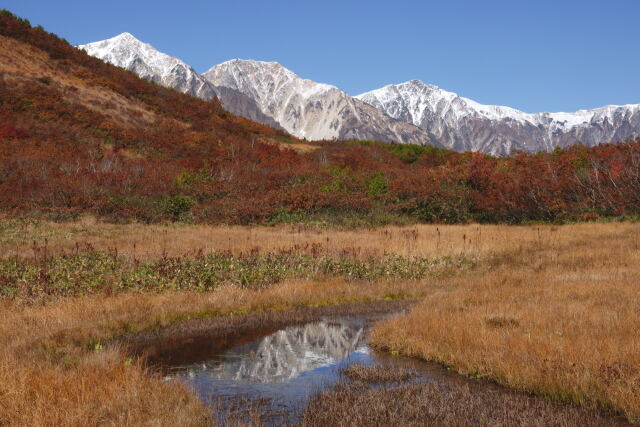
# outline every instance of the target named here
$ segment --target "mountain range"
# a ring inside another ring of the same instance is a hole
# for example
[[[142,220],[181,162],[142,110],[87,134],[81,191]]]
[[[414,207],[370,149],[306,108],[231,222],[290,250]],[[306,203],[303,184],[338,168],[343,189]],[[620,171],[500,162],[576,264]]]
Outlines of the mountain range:
[[[303,79],[277,63],[245,60],[234,60],[215,66],[202,75],[180,60],[159,52],[150,45],[140,41],[127,32],[110,39],[79,46],[89,54],[136,73],[141,76],[161,84],[204,99],[217,96],[229,112],[272,126],[283,129],[295,136],[311,140],[334,139],[371,139],[380,141],[422,144],[433,143],[423,130],[412,124],[392,118],[378,109],[349,95],[335,87]]]
[[[228,111],[288,132],[297,137],[312,140],[343,139],[370,139],[385,142],[428,144],[460,151],[478,151],[496,155],[505,155],[515,150],[534,152],[546,151],[579,143],[589,146],[632,139],[640,135],[640,104],[605,107],[568,113],[527,113],[508,107],[482,104],[418,80],[386,86],[357,96],[351,96],[337,87],[304,79],[277,63],[235,59],[215,66],[201,75],[183,61],[162,53],[127,32],[110,39],[78,46],[94,56],[161,84],[206,100],[216,95]]]
[[[418,80],[413,80],[402,84],[390,85],[356,97],[380,109],[392,117],[411,123],[429,132],[430,137],[450,149],[458,151],[477,151],[493,154],[506,154],[517,149],[531,152],[549,151],[557,147],[565,147],[579,143],[590,146],[606,142],[620,142],[640,135],[640,105],[608,106],[591,110],[582,110],[571,113],[542,113],[530,114],[509,107],[480,104],[472,100]]]
[[[306,141],[279,129],[227,112],[217,96],[234,95],[225,99],[227,109],[238,108],[236,101],[242,97],[244,106],[290,130],[314,139],[329,122],[329,139],[358,132],[385,136],[388,141],[401,141],[392,134],[413,135],[413,140],[434,144],[454,136],[468,119],[489,135],[484,150],[493,153],[505,148],[489,145],[497,130],[484,122],[542,128],[552,122],[558,129],[547,131],[551,136],[576,128],[608,130],[604,125],[586,126],[600,120],[618,132],[633,132],[634,107],[608,108],[593,113],[528,115],[503,107],[486,107],[415,80],[354,98],[333,87],[307,81],[276,64],[236,60],[217,66],[206,75],[124,34],[121,49],[111,49],[111,42],[97,46],[96,52],[119,59],[148,78],[88,54],[55,35],[4,10],[0,13],[0,213],[9,215],[39,213],[56,218],[72,218],[85,214],[108,220],[150,222],[181,221],[217,224],[257,224],[304,223],[378,226],[391,223],[436,222],[560,222],[603,217],[629,218],[640,214],[638,167],[640,160],[640,140],[587,147],[575,146],[549,153],[519,152],[516,158],[435,148],[431,145],[395,144],[371,141]],[[421,122],[435,113],[443,128]],[[342,102],[344,115],[338,114],[329,94]],[[611,125],[614,120],[626,122],[628,127]],[[132,44],[147,52],[132,51]]]

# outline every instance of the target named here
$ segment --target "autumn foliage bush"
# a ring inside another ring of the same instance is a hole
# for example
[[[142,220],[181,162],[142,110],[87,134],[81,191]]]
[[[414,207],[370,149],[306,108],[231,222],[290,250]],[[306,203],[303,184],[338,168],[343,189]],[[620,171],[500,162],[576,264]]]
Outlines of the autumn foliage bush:
[[[319,213],[366,215],[373,210],[427,222],[505,222],[587,220],[603,217],[640,215],[640,140],[587,148],[579,145],[539,154],[517,153],[503,158],[410,145],[385,144],[369,141],[311,142],[315,149],[303,152],[291,149],[298,141],[284,133],[225,112],[218,100],[206,102],[141,79],[132,73],[92,57],[63,40],[6,12],[0,12],[0,35],[25,43],[48,54],[48,63],[61,76],[67,75],[142,105],[156,116],[154,123],[132,127],[114,121],[100,111],[78,102],[70,102],[61,84],[49,77],[23,79],[20,84],[8,84],[5,78],[0,79],[0,210],[7,214],[26,215],[34,212],[69,215],[90,213],[113,220],[186,220],[202,222],[245,223],[268,222],[276,218],[294,218],[301,211],[307,216]],[[292,144],[277,144],[286,137]]]

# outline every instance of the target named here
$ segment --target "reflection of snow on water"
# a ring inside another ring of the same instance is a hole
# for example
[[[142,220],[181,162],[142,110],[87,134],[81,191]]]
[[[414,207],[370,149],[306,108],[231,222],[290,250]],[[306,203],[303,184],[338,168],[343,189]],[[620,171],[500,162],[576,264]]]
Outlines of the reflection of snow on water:
[[[208,362],[190,366],[186,370],[187,377],[192,378],[205,373],[211,379],[242,381],[263,383],[287,381],[297,377],[303,373],[336,364],[353,353],[367,351],[364,342],[364,329],[362,325],[353,325],[322,321],[298,327],[290,327],[267,336],[253,343],[233,349],[224,354],[222,362]]]
[[[239,344],[220,354],[211,354],[209,360],[178,368],[169,378],[181,380],[194,389],[203,401],[217,408],[221,399],[249,398],[265,400],[273,411],[285,411],[290,421],[295,420],[310,396],[336,384],[340,378],[339,371],[353,363],[370,364],[376,363],[375,357],[366,344],[367,331],[373,317],[350,317],[310,323],[301,326],[289,327],[246,344]],[[280,425],[278,420],[266,424]]]

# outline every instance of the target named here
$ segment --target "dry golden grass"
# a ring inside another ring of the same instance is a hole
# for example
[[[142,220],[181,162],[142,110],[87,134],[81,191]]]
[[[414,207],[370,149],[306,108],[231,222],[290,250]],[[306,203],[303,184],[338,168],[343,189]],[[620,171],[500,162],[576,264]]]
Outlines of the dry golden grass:
[[[145,371],[138,362],[128,363],[122,350],[103,344],[115,335],[173,323],[187,316],[218,315],[381,300],[399,296],[408,298],[427,297],[420,309],[401,322],[386,323],[375,331],[378,345],[455,365],[461,371],[496,378],[513,387],[536,391],[571,400],[617,408],[636,421],[638,413],[638,307],[638,224],[588,224],[557,227],[443,226],[392,227],[368,231],[307,230],[289,227],[263,228],[180,226],[107,225],[86,220],[69,224],[43,224],[18,228],[5,227],[0,236],[0,254],[29,256],[31,240],[47,239],[51,252],[73,247],[76,241],[89,241],[99,248],[118,248],[120,252],[132,254],[135,241],[137,257],[155,258],[163,253],[182,254],[199,250],[270,251],[277,249],[308,250],[315,242],[330,252],[350,251],[372,256],[388,253],[436,257],[466,253],[480,262],[474,270],[442,279],[366,283],[341,279],[317,281],[293,280],[255,291],[226,285],[212,292],[130,293],[58,300],[42,305],[22,305],[16,302],[0,301],[0,425],[86,425],[109,424],[152,425],[201,425],[209,423],[206,410],[192,394]]]
[[[33,426],[81,426],[105,424],[112,425],[206,425],[210,416],[195,396],[175,384],[165,383],[149,375],[139,364],[127,365],[116,350],[106,350],[85,355],[72,369],[47,361],[4,354],[0,355],[0,425]]]
[[[611,224],[558,228],[555,242],[543,234],[539,247],[529,251],[515,251],[493,259],[484,267],[464,276],[449,279],[447,285],[433,292],[408,316],[382,323],[374,330],[373,341],[376,346],[450,365],[459,372],[493,379],[512,388],[550,396],[557,399],[620,412],[634,422],[640,422],[640,270],[640,226],[631,224]]]
[[[272,143],[282,149],[288,149],[293,150],[300,153],[307,153],[315,151],[322,147],[319,143],[313,144],[305,143],[297,141],[292,140],[290,143],[273,140],[269,140],[265,142],[269,142]]]
[[[209,293],[124,294],[112,297],[93,297],[69,299],[50,305],[26,307],[5,303],[0,310],[0,425],[95,425],[100,424],[131,425],[208,425],[207,411],[194,396],[175,383],[164,383],[161,378],[150,375],[136,362],[129,365],[123,352],[102,343],[117,334],[170,324],[182,316],[205,313],[219,315],[269,310],[283,310],[306,305],[344,304],[362,301],[382,300],[391,292],[417,296],[427,285],[383,283],[365,285],[337,280],[328,282],[290,281],[259,291],[244,290],[230,285]]]
[[[542,245],[546,248],[567,247],[594,234],[606,233],[610,230],[623,230],[629,228],[629,224],[582,224],[561,226],[439,225],[392,226],[371,230],[336,230],[288,226],[266,227],[262,226],[248,227],[239,226],[112,224],[100,222],[89,216],[78,221],[66,223],[41,222],[19,226],[11,225],[9,232],[0,233],[0,257],[19,255],[28,257],[33,255],[33,242],[40,246],[47,240],[50,253],[73,250],[77,243],[90,243],[97,249],[117,249],[119,253],[135,256],[140,259],[158,258],[165,253],[171,257],[201,250],[206,253],[214,250],[229,251],[235,254],[253,251],[270,252],[281,250],[310,251],[314,250],[335,254],[346,253],[364,256],[380,256],[386,254],[397,254],[405,256],[439,257],[465,254],[470,257],[485,258],[518,251],[533,249]]]
[[[372,384],[382,384],[391,382],[400,383],[413,379],[419,375],[418,371],[400,366],[389,365],[375,365],[353,364],[343,369],[339,372],[345,377],[352,381],[357,381]]]
[[[47,77],[60,86],[67,101],[80,104],[90,109],[103,113],[113,121],[130,127],[153,123],[157,120],[157,115],[141,103],[124,97],[112,91],[95,85],[91,85],[79,78],[74,76],[72,72],[66,73],[59,73],[46,53],[34,47],[11,38],[0,36],[0,71],[6,84],[19,85],[37,78]]]
[[[460,385],[437,381],[391,386],[370,387],[361,382],[340,385],[312,397],[304,412],[300,426],[305,427],[381,426],[430,427],[453,426],[460,427],[539,426],[576,427],[615,426],[616,422],[610,418],[602,417],[595,413],[578,408],[566,406],[516,393],[509,393],[487,387],[472,387],[468,384]]]

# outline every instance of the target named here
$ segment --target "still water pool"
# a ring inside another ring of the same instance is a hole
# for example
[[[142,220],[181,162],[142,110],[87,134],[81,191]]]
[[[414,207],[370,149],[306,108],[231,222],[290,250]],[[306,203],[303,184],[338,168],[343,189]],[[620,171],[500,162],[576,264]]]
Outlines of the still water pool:
[[[212,343],[203,342],[210,338],[192,338],[177,346],[172,344],[163,354],[163,349],[154,348],[155,363],[162,364],[166,381],[182,381],[196,392],[201,400],[215,408],[221,409],[221,403],[241,398],[247,401],[261,401],[261,410],[283,415],[290,421],[296,419],[312,395],[333,386],[343,379],[339,372],[352,364],[393,364],[417,369],[424,374],[411,381],[427,381],[442,374],[442,369],[433,365],[406,358],[394,357],[373,351],[367,343],[370,328],[375,321],[389,315],[377,315],[328,317],[321,320],[287,327],[277,330],[254,330],[225,343],[222,349]]]

